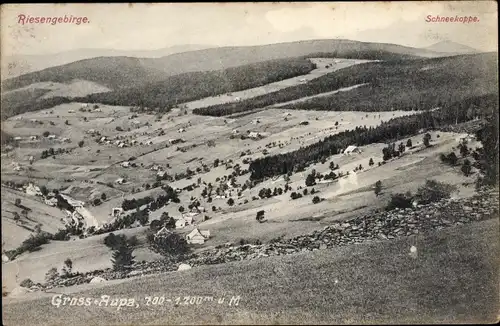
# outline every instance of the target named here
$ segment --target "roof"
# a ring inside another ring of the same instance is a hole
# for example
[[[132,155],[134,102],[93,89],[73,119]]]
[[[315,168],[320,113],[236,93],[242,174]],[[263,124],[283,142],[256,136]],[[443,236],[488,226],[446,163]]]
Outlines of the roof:
[[[358,147],[353,145],[348,146],[345,150],[345,152],[350,152],[354,150],[358,149]]]

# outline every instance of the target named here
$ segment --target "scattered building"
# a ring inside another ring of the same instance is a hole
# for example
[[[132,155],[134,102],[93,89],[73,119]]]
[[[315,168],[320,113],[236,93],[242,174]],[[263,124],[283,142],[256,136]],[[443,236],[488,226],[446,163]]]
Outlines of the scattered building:
[[[125,183],[125,179],[124,178],[120,178],[116,180],[115,181],[116,184],[120,184],[120,185]]]
[[[119,207],[116,207],[112,209],[112,211],[111,216],[115,218],[121,216],[121,213],[122,215],[124,211],[123,208]]]
[[[164,227],[157,231],[155,235],[155,237],[157,237],[168,236],[172,234],[173,232],[168,229],[164,226]]]
[[[351,145],[349,146],[344,150],[343,154],[348,155],[354,153],[361,153],[361,151],[357,146]]]
[[[202,244],[207,240],[208,240],[210,236],[210,232],[208,230],[204,231],[201,231],[197,228],[196,228],[187,235],[186,236],[186,240],[188,244]]]
[[[42,196],[42,193],[39,187],[34,185],[31,182],[26,188],[25,193],[31,196]]]

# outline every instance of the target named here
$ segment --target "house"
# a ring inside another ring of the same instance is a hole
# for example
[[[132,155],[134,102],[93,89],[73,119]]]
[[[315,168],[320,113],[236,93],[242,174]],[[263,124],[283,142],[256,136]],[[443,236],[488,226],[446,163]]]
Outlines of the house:
[[[63,194],[60,194],[61,197],[70,205],[75,208],[82,207],[86,204],[82,201],[79,201],[72,198],[67,195]]]
[[[51,136],[50,134],[47,138],[52,140],[56,139],[56,135],[51,134]]]
[[[123,208],[119,207],[116,207],[112,209],[112,211],[111,216],[114,217],[119,217],[124,212]]]
[[[125,147],[125,143],[121,142],[118,146],[120,148],[121,148]]]
[[[99,108],[97,108],[92,111],[94,112],[101,112],[103,111]]]
[[[237,135],[235,134],[239,134],[239,130],[235,129],[236,130],[232,130],[232,134]]]
[[[180,218],[178,219],[177,219],[175,223],[175,227],[178,229],[184,228],[187,224],[187,222],[184,218]]]
[[[70,143],[71,142],[69,138],[62,138],[61,141],[65,143]]]
[[[105,142],[107,140],[106,136],[104,136],[100,138],[102,139],[98,140],[101,142]]]
[[[197,228],[196,228],[187,235],[186,236],[186,240],[188,244],[202,244],[207,240],[208,240],[210,236],[210,232],[208,230],[206,231],[201,231]]]
[[[42,196],[42,195],[41,191],[39,187],[34,185],[31,182],[27,187],[25,191],[26,193],[27,194],[31,196]]]
[[[343,153],[344,155],[348,155],[354,153],[361,153],[361,151],[357,146],[351,145],[349,146],[345,149]]]
[[[127,162],[123,162],[122,161],[121,166],[127,168],[130,166],[130,162],[126,161]]]
[[[147,141],[146,144],[147,145],[149,146],[153,144],[154,143],[150,140],[151,141]]]
[[[261,135],[257,132],[250,132],[248,135],[248,137],[254,139],[258,139],[260,136]]]
[[[168,229],[164,226],[164,227],[157,231],[155,235],[155,237],[157,237],[168,236],[172,234],[173,232]]]
[[[73,110],[68,110],[68,113],[75,113],[75,111]]]
[[[22,137],[16,136],[18,137],[14,137],[15,142],[16,141],[18,141],[22,140]]]
[[[54,207],[56,206],[58,201],[57,200],[54,196],[53,198],[45,199],[44,202],[46,205]]]
[[[32,136],[30,136],[30,140],[38,140],[38,136],[36,135]]]
[[[283,116],[286,117],[291,116],[293,115],[289,112],[286,113],[285,112]]]
[[[181,129],[178,129],[179,134],[180,133],[185,132],[185,129],[183,128],[179,128]]]
[[[88,134],[94,134],[96,132],[95,129],[90,129],[85,132]]]
[[[120,184],[120,185],[125,183],[125,179],[124,178],[120,178],[116,180],[115,181],[116,184]]]
[[[239,97],[235,97],[234,101],[235,100],[237,102],[241,101],[241,98]]]

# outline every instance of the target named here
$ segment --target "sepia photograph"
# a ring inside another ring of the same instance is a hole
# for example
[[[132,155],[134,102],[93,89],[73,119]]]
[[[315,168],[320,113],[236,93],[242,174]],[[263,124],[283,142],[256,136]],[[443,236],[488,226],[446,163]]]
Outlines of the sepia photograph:
[[[266,2],[1,4],[0,24],[1,66],[1,179],[2,323],[9,326],[40,325],[286,325],[463,324],[492,324],[500,322],[498,3],[494,1]]]

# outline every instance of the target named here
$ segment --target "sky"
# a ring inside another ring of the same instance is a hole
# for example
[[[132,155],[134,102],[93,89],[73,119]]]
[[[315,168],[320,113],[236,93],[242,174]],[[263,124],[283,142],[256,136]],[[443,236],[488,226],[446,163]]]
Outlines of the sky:
[[[178,45],[192,44],[216,46],[244,46],[316,39],[330,39],[341,38],[362,41],[392,43],[416,47],[424,47],[443,40],[453,41],[484,51],[493,51],[497,49],[497,3],[492,1],[455,2],[442,1],[438,2],[389,2],[253,3],[124,4],[9,4],[1,6],[0,32],[3,55],[23,54],[48,54],[86,48],[99,48],[121,50],[153,50]],[[70,16],[87,17],[88,24],[20,24],[18,16],[22,14],[27,16],[58,17]],[[479,21],[475,23],[434,23],[425,21],[428,15],[455,16],[477,16]]]

